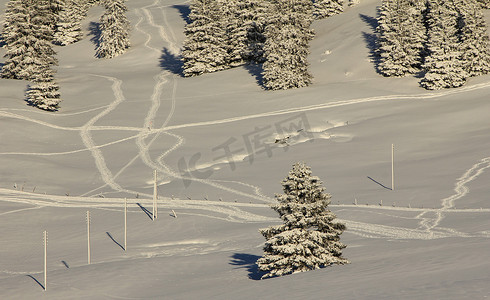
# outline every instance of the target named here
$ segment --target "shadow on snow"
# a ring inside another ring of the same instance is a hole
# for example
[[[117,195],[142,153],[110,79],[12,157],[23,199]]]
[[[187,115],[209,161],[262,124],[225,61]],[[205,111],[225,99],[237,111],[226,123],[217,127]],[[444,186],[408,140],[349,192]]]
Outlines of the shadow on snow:
[[[123,250],[125,250],[124,247],[125,246],[123,246],[113,238],[113,236],[109,233],[111,232],[106,232],[107,236],[117,245]]]
[[[380,57],[377,50],[378,48],[378,37],[377,32],[378,22],[376,18],[362,14],[359,14],[360,18],[367,24],[371,27],[372,33],[364,32],[363,30],[362,34],[367,47],[369,50],[369,57],[374,64],[375,69],[378,74],[381,74],[379,70]]]
[[[236,253],[231,256],[231,260],[229,264],[234,266],[238,266],[237,269],[239,268],[243,268],[247,270],[248,272],[248,277],[253,280],[260,280],[261,278],[265,273],[259,270],[257,265],[256,263],[260,256],[242,253]]]
[[[42,287],[43,290],[45,290],[45,289],[44,285],[39,282],[34,276],[30,275],[25,275],[28,277],[34,280],[38,285]]]
[[[192,23],[189,17],[189,16],[191,12],[189,5],[173,5],[172,7],[178,10],[183,20],[188,24]]]
[[[376,180],[369,176],[366,177],[375,183],[386,189],[391,190],[393,189],[389,187],[388,187]]]
[[[141,203],[136,203],[143,212],[152,220],[153,220],[152,212],[151,212],[140,204]]]
[[[179,55],[175,55],[168,51],[165,47],[162,51],[162,55],[160,57],[159,64],[161,68],[179,76],[184,77],[183,72],[183,64],[182,57]]]
[[[100,23],[91,21],[89,24],[89,28],[88,26],[89,31],[88,36],[91,36],[90,41],[95,45],[95,49],[97,49],[99,47],[101,38],[101,34]]]

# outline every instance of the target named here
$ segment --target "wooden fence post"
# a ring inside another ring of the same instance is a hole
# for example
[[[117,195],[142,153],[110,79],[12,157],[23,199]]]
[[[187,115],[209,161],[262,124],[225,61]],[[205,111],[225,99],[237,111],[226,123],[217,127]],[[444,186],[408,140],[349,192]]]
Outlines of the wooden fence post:
[[[90,236],[90,213],[91,212],[87,211],[87,246],[87,250],[88,250],[87,254],[88,264],[91,264],[91,253]]]

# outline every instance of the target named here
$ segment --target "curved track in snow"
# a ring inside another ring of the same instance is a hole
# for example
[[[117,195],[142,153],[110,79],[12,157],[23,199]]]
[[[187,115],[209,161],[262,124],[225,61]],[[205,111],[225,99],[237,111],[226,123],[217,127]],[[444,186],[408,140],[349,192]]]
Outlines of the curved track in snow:
[[[420,227],[424,228],[424,229],[429,231],[437,227],[444,218],[445,214],[449,209],[453,209],[455,205],[455,201],[459,200],[468,194],[470,190],[467,184],[474,180],[483,173],[486,169],[490,168],[490,156],[482,159],[465,172],[461,177],[457,179],[454,190],[455,194],[441,200],[441,208],[431,212],[425,211],[419,214],[416,218],[421,219],[420,223]],[[431,214],[434,216],[425,216]]]

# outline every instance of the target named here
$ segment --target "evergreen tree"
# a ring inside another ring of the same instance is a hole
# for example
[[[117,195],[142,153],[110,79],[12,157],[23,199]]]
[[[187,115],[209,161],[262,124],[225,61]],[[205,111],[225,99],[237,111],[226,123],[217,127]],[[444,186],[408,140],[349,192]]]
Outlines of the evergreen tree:
[[[266,38],[265,37],[265,28],[269,22],[269,9],[270,9],[268,1],[255,0],[251,2],[251,7],[252,17],[246,19],[249,19],[248,23],[246,23],[248,27],[248,58],[250,62],[260,63],[264,63],[264,50],[263,50]]]
[[[425,60],[424,67],[426,71],[425,75],[420,84],[427,89],[437,89],[457,87],[464,85],[468,76],[463,66],[461,45],[459,41],[458,30],[458,19],[459,15],[453,1],[435,0],[430,0],[428,10],[428,19],[429,24],[427,48],[428,48],[428,55]]]
[[[426,37],[426,31],[423,13],[425,6],[425,0],[383,0],[378,20],[379,48],[380,62],[377,70],[385,76],[392,76],[399,77],[418,72],[422,63]]]
[[[469,76],[476,76],[489,73],[490,69],[490,53],[489,38],[487,30],[487,26],[482,12],[480,7],[475,0],[459,0],[455,3],[460,15],[460,20],[459,25],[463,67]]]
[[[2,37],[5,44],[6,52],[4,56],[5,62],[2,69],[1,76],[2,78],[13,79],[21,79],[18,75],[21,68],[20,64],[22,60],[23,54],[25,51],[25,45],[31,32],[30,23],[29,24],[30,18],[28,7],[26,2],[21,0],[11,0],[7,3],[7,7],[5,13],[5,22],[2,31]]]
[[[101,16],[100,23],[101,34],[99,45],[96,50],[96,56],[100,58],[112,58],[125,52],[130,46],[129,34],[130,24],[126,16],[127,8],[125,4],[125,0],[103,0],[102,3],[105,7],[105,13]]]
[[[263,43],[265,39],[263,35],[263,20],[262,18],[265,6],[262,5],[263,1],[253,0],[235,0],[227,2],[222,6],[223,16],[222,22],[226,30],[227,43],[226,41],[228,55],[227,64],[231,67],[239,66],[251,60],[260,60],[261,56],[258,43]]]
[[[190,6],[191,12],[189,16],[191,23],[186,26],[184,32],[186,36],[183,46],[182,57],[184,64],[184,76],[189,77],[223,70],[229,67],[229,56],[228,52],[226,28],[222,26],[221,13],[223,2],[216,0],[194,0]]]
[[[61,102],[59,90],[59,86],[57,84],[54,79],[54,70],[48,68],[41,73],[34,76],[31,80],[32,84],[28,88],[26,95],[26,100],[30,105],[35,106],[41,109],[49,111],[56,111],[59,107],[59,103]]]
[[[60,20],[60,13],[63,9],[65,6],[65,2],[69,0],[49,0],[48,5],[51,11],[52,18],[53,18],[52,22],[49,23],[52,24],[52,28],[55,32],[56,31],[57,25]]]
[[[344,1],[342,0],[314,0],[314,8],[313,12],[316,19],[321,19],[344,12],[343,11]]]
[[[2,70],[2,77],[6,78],[31,80],[35,74],[41,74],[45,69],[57,64],[56,54],[51,45],[53,34],[52,28],[54,19],[48,0],[30,0],[28,1],[13,1],[16,8],[14,13],[15,17],[9,20],[6,36],[6,42],[7,50],[5,56],[6,60]]]
[[[310,27],[312,20],[312,4],[311,0],[293,0],[289,1],[271,0],[272,5],[270,11],[271,15],[270,22],[265,29],[265,34],[266,40],[264,46],[264,55],[265,61],[263,65],[263,78],[266,89],[274,90],[296,88],[308,86],[312,81],[312,76],[308,71],[308,64],[307,57],[309,53],[309,41],[313,38],[314,34]]]
[[[227,56],[225,60],[226,67],[236,67],[245,63],[247,54],[247,32],[248,30],[245,25],[244,12],[246,3],[242,0],[225,0],[225,2],[220,5],[221,9],[220,8],[221,15],[217,17],[217,21],[223,29],[225,27],[225,35],[226,41],[224,45],[227,53]]]
[[[335,264],[345,264],[349,262],[342,256],[342,250],[347,246],[340,242],[340,236],[345,229],[345,225],[335,221],[336,217],[328,208],[331,198],[330,194],[324,193],[325,189],[317,176],[312,176],[310,168],[302,163],[296,163],[282,183],[284,194],[277,194],[276,199],[279,203],[271,206],[279,214],[284,223],[259,230],[266,240],[264,248],[265,255],[257,261],[258,268],[266,273],[262,278],[279,276],[316,269]]]
[[[83,33],[81,29],[81,22],[86,15],[86,5],[85,0],[66,0],[65,4],[63,8],[59,14],[59,20],[57,26],[57,30],[54,35],[54,43],[60,45],[64,46],[80,41],[83,37]]]

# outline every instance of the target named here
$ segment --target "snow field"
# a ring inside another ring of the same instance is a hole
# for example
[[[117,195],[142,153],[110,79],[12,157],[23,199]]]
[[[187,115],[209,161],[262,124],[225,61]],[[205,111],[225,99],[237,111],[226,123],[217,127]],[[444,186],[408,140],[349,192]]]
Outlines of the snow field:
[[[489,156],[488,111],[489,76],[472,79],[462,88],[430,92],[419,89],[412,78],[386,79],[375,73],[363,35],[372,28],[359,15],[373,16],[379,1],[367,0],[335,17],[316,22],[317,37],[311,43],[310,67],[315,78],[312,87],[284,92],[264,92],[248,69],[240,68],[196,78],[182,78],[157,64],[163,48],[177,55],[183,38],[184,21],[175,5],[189,4],[182,1],[128,1],[133,47],[120,57],[102,61],[93,58],[94,46],[89,37],[74,45],[57,49],[60,60],[59,76],[63,100],[61,110],[53,115],[26,107],[22,100],[25,82],[0,80],[0,178],[0,223],[2,227],[0,298],[11,299],[49,298],[134,299],[148,298],[179,299],[247,299],[267,295],[269,299],[322,298],[327,294],[335,299],[480,299],[490,295],[488,284],[489,208],[488,203]],[[303,159],[324,182],[328,192],[333,195],[331,208],[348,227],[340,241],[348,245],[344,254],[353,264],[257,282],[253,265],[264,242],[257,230],[280,221],[268,206],[292,163]],[[246,148],[242,137],[260,127],[272,126],[264,142],[272,145],[276,136],[275,123],[306,114],[312,143],[304,133],[287,147],[277,146],[270,156],[255,150],[216,160],[222,152],[211,150],[233,137],[237,140],[232,149]],[[29,275],[42,281],[42,230],[49,232],[49,290],[45,293]],[[152,171],[159,170],[159,219],[153,223],[136,203],[151,211]],[[91,210],[93,224],[93,265],[86,266],[85,211]],[[194,153],[202,153],[195,170],[214,172],[210,177],[200,178],[179,169],[178,162],[182,157],[188,162]],[[128,252],[122,251],[122,204],[125,196],[130,200]],[[389,148],[393,142],[396,148],[396,191],[385,189],[390,177]],[[84,25],[86,35],[89,21],[97,22],[100,10],[94,7]],[[179,218],[170,216],[172,208]],[[192,183],[185,188],[184,178]],[[229,169],[232,161],[237,169]]]

